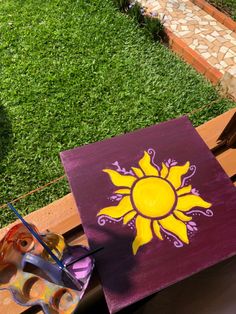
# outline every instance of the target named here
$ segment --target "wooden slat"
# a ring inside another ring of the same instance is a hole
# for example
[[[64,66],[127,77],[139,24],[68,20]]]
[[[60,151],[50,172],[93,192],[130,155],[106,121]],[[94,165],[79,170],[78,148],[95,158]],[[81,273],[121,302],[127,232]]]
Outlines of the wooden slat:
[[[51,232],[64,234],[65,233],[79,225],[81,225],[81,221],[79,215],[72,193],[71,193],[38,210],[31,213],[25,217],[27,221],[32,223],[36,225],[40,231],[44,231],[49,228]],[[0,229],[0,238],[2,238],[6,231],[10,229],[13,225],[19,222],[19,219],[5,228]]]
[[[236,111],[236,108],[233,108],[225,113],[203,124],[196,128],[197,131],[202,138],[208,146],[211,150],[212,149],[217,146],[217,139],[224,129],[228,122]]]
[[[222,153],[218,156],[216,157],[219,162],[229,177],[231,177],[235,175],[236,173],[236,149],[228,149],[228,150]]]
[[[222,132],[228,122],[236,111],[236,108],[235,108],[215,118],[196,128],[199,134],[211,150],[217,146],[217,140],[219,136]],[[231,177],[236,174],[236,150],[234,149],[228,149],[228,150],[222,153],[216,157],[219,162],[229,177]]]
[[[26,307],[21,307],[23,306],[18,305],[12,301],[12,298],[10,292],[3,290],[5,291],[0,291],[0,309],[1,313],[8,314],[13,314],[20,313],[26,309]]]
[[[68,195],[30,214],[25,217],[27,221],[35,224],[41,232],[48,229],[53,232],[63,234],[81,225],[81,221],[76,206],[74,199],[70,192]],[[198,132],[210,149],[214,148],[217,144],[217,139],[221,132],[236,110],[235,108],[216,118],[196,128]],[[228,150],[216,157],[228,175],[233,176],[236,172],[236,154],[235,150]],[[0,291],[0,305],[1,313],[9,314],[22,312],[27,308],[16,305],[13,301],[12,303],[9,292],[5,291]],[[87,241],[86,236],[76,232],[79,230],[78,230],[73,234],[73,238],[68,239],[71,245],[80,244],[86,245]],[[1,239],[8,229],[17,222],[16,222],[3,229],[0,229],[0,237]],[[99,286],[98,290],[102,290]],[[41,311],[36,313],[41,313]]]

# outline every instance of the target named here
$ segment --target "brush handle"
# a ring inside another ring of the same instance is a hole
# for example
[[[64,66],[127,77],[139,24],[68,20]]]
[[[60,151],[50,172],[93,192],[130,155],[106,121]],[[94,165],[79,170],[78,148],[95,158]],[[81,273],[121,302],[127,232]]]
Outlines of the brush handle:
[[[96,249],[85,254],[81,256],[76,259],[75,259],[70,262],[65,264],[65,268],[66,267],[70,266],[79,261],[92,255],[102,250],[103,248],[104,247],[100,247]]]

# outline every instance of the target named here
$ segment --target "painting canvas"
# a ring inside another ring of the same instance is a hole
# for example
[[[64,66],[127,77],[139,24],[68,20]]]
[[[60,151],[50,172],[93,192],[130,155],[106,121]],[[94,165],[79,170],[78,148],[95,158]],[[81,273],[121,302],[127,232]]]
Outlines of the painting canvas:
[[[236,213],[235,209],[236,199],[235,188],[211,152],[196,131],[186,116],[127,134],[62,152],[61,157],[81,217],[84,230],[88,238],[91,248],[104,247],[103,251],[95,256],[96,264],[110,313],[114,313],[156,292],[233,255],[236,253]]]

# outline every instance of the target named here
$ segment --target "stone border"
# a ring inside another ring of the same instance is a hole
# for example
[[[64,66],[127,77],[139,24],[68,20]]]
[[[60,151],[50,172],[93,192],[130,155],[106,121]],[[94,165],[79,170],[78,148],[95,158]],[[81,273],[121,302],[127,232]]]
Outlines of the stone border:
[[[202,74],[215,85],[217,85],[221,81],[223,74],[208,63],[201,55],[197,53],[186,44],[183,40],[176,36],[176,35],[166,28],[165,27],[165,32],[167,36],[170,49],[180,56],[189,64]]]
[[[207,2],[204,0],[189,0],[213,17],[219,22],[225,26],[229,29],[235,32],[236,32],[236,22],[229,17],[227,15],[220,11],[212,5]]]

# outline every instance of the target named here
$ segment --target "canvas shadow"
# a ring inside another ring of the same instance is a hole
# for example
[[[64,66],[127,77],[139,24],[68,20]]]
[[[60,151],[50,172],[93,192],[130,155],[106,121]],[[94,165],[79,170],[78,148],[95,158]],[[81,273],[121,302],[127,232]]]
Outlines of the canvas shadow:
[[[6,110],[1,104],[0,107],[0,173],[2,170],[2,161],[3,161],[12,145],[12,126]]]
[[[234,297],[236,284],[236,256],[231,258],[196,274],[170,286],[143,300],[126,309],[125,311],[120,312],[120,314],[147,314],[152,313],[173,314],[212,314],[235,313],[236,307],[236,302]]]
[[[96,265],[102,278],[101,279],[103,286],[110,291],[116,294],[121,295],[131,287],[131,280],[132,271],[134,271],[137,264],[137,259],[133,256],[132,249],[132,243],[135,236],[135,232],[130,232],[127,226],[121,224],[120,228],[107,228],[103,227],[103,237],[107,239],[101,245],[101,241],[93,241],[91,248],[103,247],[103,250],[97,254],[96,259]],[[122,226],[125,229],[121,230]]]
[[[235,313],[236,306],[236,302],[234,297],[236,284],[236,256],[229,259],[196,274],[179,282],[156,293],[134,304],[119,312],[119,314],[149,314],[153,313],[170,314],[200,314],[212,314]],[[109,314],[104,297],[100,292],[100,296],[96,299],[96,303],[93,303],[87,312],[77,312],[81,314],[89,313],[92,314],[98,313]]]

